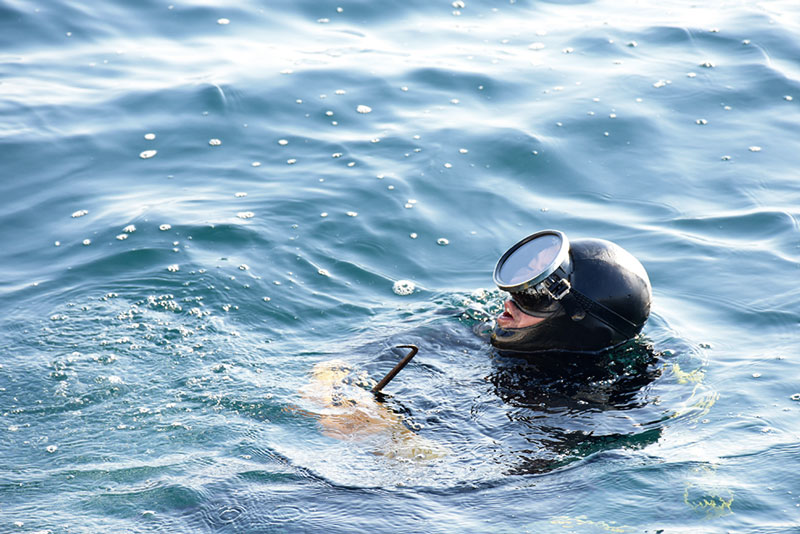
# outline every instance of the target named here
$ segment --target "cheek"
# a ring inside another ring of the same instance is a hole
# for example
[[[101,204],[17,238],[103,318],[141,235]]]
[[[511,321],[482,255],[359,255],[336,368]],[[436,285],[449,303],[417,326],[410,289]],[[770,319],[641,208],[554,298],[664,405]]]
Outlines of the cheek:
[[[523,328],[535,325],[544,321],[545,318],[536,317],[525,314],[520,314],[520,316],[516,322],[518,323],[518,328]]]

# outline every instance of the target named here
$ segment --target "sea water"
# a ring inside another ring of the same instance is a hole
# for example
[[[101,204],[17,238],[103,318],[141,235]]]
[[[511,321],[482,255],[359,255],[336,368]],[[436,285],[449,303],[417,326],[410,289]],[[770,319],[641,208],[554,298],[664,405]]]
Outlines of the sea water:
[[[0,531],[24,533],[137,532],[796,532],[800,525],[800,360],[798,328],[800,305],[800,7],[793,1],[444,1],[370,2],[358,0],[217,3],[203,0],[86,2],[0,2],[0,342]],[[544,228],[615,241],[643,261],[654,287],[652,315],[640,339],[613,358],[578,362],[506,358],[491,351],[485,333],[504,298],[492,285],[491,272],[501,252],[525,235]],[[315,364],[339,359],[366,382],[381,378],[404,353],[391,347],[410,342],[421,351],[387,388],[378,405],[385,415],[442,453],[402,457],[383,440],[332,435],[329,407],[314,405],[307,393]]]

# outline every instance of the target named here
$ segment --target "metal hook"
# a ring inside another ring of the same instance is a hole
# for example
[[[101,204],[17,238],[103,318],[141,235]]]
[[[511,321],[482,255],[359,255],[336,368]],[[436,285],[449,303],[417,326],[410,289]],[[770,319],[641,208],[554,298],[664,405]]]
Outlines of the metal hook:
[[[394,348],[407,348],[412,350],[377,384],[371,389],[371,392],[376,394],[380,392],[382,388],[386,386],[411,360],[417,353],[419,349],[414,345],[398,345]]]

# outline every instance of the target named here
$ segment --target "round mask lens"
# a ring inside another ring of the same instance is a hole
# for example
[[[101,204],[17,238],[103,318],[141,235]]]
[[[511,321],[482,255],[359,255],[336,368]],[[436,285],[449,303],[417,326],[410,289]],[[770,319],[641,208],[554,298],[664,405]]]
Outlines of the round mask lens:
[[[561,232],[551,231],[546,231],[530,236],[513,247],[501,257],[495,270],[495,281],[501,289],[513,291],[516,287],[525,284],[536,284],[551,274],[559,267],[566,257],[567,252],[566,237]]]

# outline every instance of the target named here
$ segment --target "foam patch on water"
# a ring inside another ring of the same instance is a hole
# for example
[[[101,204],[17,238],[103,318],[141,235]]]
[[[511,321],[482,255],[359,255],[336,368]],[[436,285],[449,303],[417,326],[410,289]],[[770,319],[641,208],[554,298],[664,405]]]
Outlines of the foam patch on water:
[[[415,290],[415,283],[409,280],[397,280],[393,285],[393,292],[398,295],[403,296],[412,294]]]

